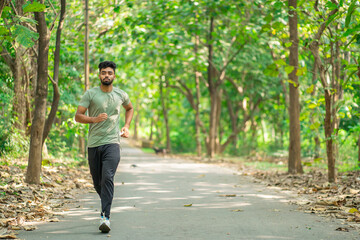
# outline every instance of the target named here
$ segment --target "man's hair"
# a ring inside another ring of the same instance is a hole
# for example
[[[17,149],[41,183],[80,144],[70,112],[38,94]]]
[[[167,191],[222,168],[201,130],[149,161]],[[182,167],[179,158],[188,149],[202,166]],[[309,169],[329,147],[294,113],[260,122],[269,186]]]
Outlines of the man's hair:
[[[98,66],[100,72],[102,68],[103,69],[109,67],[113,69],[115,74],[116,64],[114,62],[110,61],[103,61],[105,62],[101,62]]]

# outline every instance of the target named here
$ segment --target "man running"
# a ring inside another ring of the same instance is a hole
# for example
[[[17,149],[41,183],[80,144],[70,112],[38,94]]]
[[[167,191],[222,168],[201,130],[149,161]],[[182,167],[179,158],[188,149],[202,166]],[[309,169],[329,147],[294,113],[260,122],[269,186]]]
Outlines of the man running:
[[[120,137],[129,138],[129,128],[133,115],[134,110],[127,93],[120,89],[112,85],[115,75],[116,63],[109,61],[104,61],[99,64],[99,77],[101,82],[100,86],[87,90],[81,99],[75,116],[75,120],[80,123],[89,124],[88,145],[88,158],[89,166],[93,181],[94,186],[101,200],[101,216],[99,230],[102,232],[107,233],[111,230],[110,225],[110,211],[113,198],[114,188],[114,178],[120,159]],[[120,132],[120,115],[121,105],[125,110],[125,123]],[[88,117],[86,114],[88,110]]]

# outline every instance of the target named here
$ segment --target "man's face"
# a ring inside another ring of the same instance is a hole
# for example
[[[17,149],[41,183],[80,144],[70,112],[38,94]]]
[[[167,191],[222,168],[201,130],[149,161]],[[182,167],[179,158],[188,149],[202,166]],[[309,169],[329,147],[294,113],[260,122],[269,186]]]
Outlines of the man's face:
[[[115,78],[115,74],[113,69],[109,67],[101,69],[99,76],[102,84],[107,86],[111,85],[113,81]]]

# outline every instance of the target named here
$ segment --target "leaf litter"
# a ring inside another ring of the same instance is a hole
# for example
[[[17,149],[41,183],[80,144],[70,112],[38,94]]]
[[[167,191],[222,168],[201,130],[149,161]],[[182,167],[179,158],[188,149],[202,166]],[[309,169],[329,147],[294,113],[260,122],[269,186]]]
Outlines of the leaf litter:
[[[25,163],[20,160],[13,160],[7,165],[0,165],[0,239],[17,239],[16,234],[18,230],[32,231],[38,228],[33,225],[37,222],[60,222],[59,218],[68,208],[72,204],[76,203],[76,196],[85,192],[93,189],[91,182],[91,177],[87,167],[81,166],[71,167],[63,164],[42,166],[41,185],[28,184],[24,182],[26,173],[26,168],[20,166]]]
[[[327,180],[327,174],[319,170],[312,170],[311,172],[300,175],[293,175],[282,172],[276,172],[255,170],[248,174],[254,176],[256,182],[264,182],[269,186],[274,186],[279,187],[283,190],[289,190],[297,193],[299,198],[290,202],[299,206],[298,209],[305,212],[331,218],[336,218],[341,220],[349,227],[340,227],[333,230],[347,232],[351,228],[360,230],[360,172],[353,171],[344,173],[338,173],[338,181],[335,183],[329,183]]]

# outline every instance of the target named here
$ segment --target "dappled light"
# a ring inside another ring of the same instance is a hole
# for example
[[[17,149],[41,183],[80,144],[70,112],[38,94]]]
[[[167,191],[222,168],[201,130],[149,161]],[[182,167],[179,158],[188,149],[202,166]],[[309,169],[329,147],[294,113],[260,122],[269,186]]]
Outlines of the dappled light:
[[[327,239],[338,239],[339,235],[327,234],[325,228],[337,224],[324,219],[316,219],[311,215],[307,215],[296,211],[296,207],[287,204],[298,197],[291,191],[282,191],[278,188],[253,183],[255,179],[238,173],[236,169],[186,161],[179,159],[149,156],[137,151],[123,143],[123,157],[118,168],[118,172],[115,178],[115,193],[111,217],[112,226],[117,226],[112,229],[112,236],[125,235],[132,239],[161,239],[166,238],[177,239],[312,239],[312,236],[323,236]],[[64,217],[59,224],[38,225],[44,235],[51,239],[57,234],[61,234],[65,239],[76,231],[80,235],[91,239],[99,235],[95,230],[98,223],[100,203],[97,195],[93,190],[92,193],[82,196],[78,202],[68,211],[63,212]]]
[[[106,238],[138,240],[201,239],[359,239],[360,228],[360,0],[240,0],[0,0],[0,239],[102,239]]]

